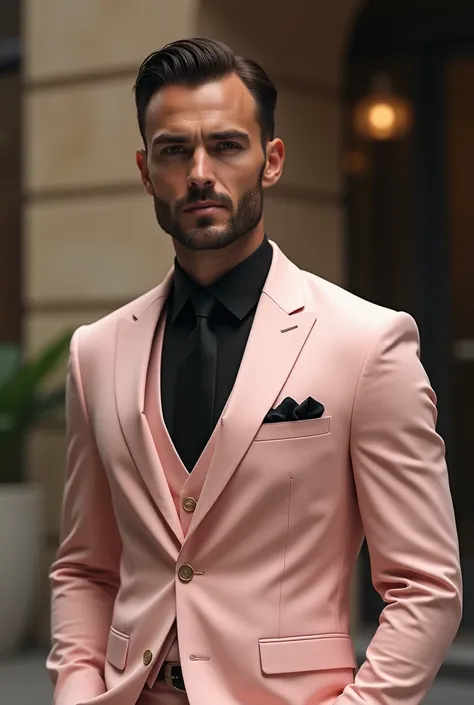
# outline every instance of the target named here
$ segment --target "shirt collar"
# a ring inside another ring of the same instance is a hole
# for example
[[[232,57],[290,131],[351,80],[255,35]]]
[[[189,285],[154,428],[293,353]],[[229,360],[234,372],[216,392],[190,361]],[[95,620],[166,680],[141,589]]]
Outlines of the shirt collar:
[[[266,236],[255,252],[226,274],[207,288],[221,304],[241,322],[258,303],[266,279],[269,271],[273,255],[273,250]],[[173,324],[185,306],[194,291],[201,287],[192,280],[175,259],[175,266],[171,312]]]

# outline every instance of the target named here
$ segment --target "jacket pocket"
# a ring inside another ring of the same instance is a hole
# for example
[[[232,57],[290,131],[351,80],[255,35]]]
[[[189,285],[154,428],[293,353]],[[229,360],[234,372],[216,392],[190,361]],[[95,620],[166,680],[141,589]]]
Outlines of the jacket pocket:
[[[319,635],[270,639],[259,639],[259,646],[262,671],[266,674],[278,674],[341,669],[357,669],[356,661],[351,636],[344,634],[325,634]]]
[[[121,671],[125,669],[128,654],[130,637],[124,633],[120,632],[113,627],[110,627],[106,656],[106,659],[116,668]]]
[[[331,416],[313,419],[303,420],[273,423],[266,423],[261,426],[254,439],[254,442],[265,441],[272,441],[315,436],[324,435],[330,433]]]

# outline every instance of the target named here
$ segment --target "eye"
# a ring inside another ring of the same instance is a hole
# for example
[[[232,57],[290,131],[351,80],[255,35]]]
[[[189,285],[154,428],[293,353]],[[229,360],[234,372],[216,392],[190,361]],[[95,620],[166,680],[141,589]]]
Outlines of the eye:
[[[231,141],[221,141],[223,142],[219,142],[216,146],[216,150],[219,151],[232,151],[241,150],[242,146],[239,144],[235,142]]]
[[[184,154],[186,150],[184,146],[180,145],[171,145],[167,147],[166,147],[161,150],[160,154],[164,156],[173,156],[180,155]]]

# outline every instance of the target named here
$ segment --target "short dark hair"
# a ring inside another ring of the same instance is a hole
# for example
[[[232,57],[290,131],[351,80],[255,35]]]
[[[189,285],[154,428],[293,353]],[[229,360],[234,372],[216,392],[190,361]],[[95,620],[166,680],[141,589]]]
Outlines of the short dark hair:
[[[136,108],[139,127],[143,140],[146,146],[145,128],[146,112],[151,99],[156,92],[168,85],[181,85],[195,87],[235,74],[242,80],[255,100],[257,111],[257,118],[261,128],[262,145],[274,138],[275,126],[275,112],[277,100],[277,89],[263,68],[255,61],[237,55],[224,43],[210,39],[199,37],[175,41],[152,53],[141,64],[134,87]]]

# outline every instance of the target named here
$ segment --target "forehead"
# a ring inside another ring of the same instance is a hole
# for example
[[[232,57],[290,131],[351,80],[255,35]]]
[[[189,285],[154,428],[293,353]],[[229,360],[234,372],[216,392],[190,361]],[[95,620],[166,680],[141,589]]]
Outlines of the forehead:
[[[207,130],[206,128],[216,129],[241,128],[251,133],[259,131],[255,101],[248,89],[238,76],[232,75],[223,79],[195,87],[175,85],[167,86],[155,94],[149,104],[146,116],[146,130],[148,140],[162,130],[193,131]]]

